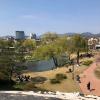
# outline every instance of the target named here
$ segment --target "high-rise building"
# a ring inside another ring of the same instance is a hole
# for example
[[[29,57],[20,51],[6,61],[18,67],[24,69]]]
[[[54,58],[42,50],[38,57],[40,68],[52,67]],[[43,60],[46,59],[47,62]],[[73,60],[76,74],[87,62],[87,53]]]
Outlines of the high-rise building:
[[[25,39],[25,35],[24,31],[16,31],[16,38],[17,40],[21,40]]]

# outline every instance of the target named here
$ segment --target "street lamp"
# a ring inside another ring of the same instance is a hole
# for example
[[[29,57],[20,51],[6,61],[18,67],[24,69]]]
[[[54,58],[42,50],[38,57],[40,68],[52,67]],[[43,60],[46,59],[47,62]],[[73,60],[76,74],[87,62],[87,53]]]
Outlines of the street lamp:
[[[74,60],[71,60],[72,68],[72,78],[74,81]]]

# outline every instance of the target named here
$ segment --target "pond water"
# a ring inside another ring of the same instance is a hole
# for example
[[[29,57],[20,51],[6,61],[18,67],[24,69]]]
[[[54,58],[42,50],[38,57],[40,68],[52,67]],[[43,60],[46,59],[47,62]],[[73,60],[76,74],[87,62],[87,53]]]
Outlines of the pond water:
[[[27,64],[28,70],[33,71],[45,71],[55,69],[56,67],[54,63],[54,60],[52,59],[47,60],[38,61],[28,62]],[[60,56],[62,57],[57,57],[56,61],[57,59],[57,62],[58,66],[62,66],[68,62],[68,58],[65,56]]]
[[[28,65],[28,70],[33,71],[44,71],[51,70],[55,68],[55,65],[53,59],[51,59],[47,61],[43,61],[33,62],[29,62]]]

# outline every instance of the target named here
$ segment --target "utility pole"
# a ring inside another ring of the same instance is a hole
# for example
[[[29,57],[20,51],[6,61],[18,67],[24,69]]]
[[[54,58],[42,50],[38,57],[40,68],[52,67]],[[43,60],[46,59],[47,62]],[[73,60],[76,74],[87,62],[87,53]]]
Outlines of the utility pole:
[[[72,60],[72,78],[74,81],[74,60]]]

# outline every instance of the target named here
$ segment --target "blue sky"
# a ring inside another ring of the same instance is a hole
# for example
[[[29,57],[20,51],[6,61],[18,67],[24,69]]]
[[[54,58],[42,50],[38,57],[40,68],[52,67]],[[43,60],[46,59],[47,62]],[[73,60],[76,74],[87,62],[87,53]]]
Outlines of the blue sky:
[[[27,35],[29,35],[29,33],[37,33],[38,35],[44,33],[48,31],[60,33],[73,32],[79,32],[77,33],[85,32],[89,32],[96,33],[100,32],[100,0],[0,0],[0,35],[14,35],[16,30],[24,30]]]

